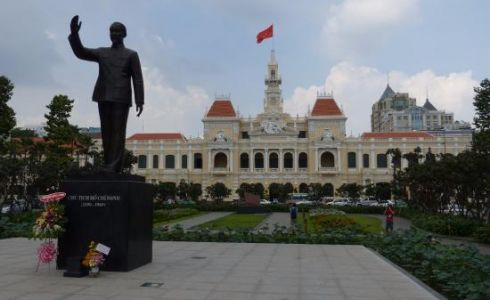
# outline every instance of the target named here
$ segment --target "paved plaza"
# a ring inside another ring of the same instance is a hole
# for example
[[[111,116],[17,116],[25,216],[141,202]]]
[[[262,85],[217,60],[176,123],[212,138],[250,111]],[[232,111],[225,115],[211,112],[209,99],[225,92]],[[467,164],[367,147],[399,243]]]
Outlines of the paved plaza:
[[[271,244],[208,243],[188,242],[154,242],[153,262],[128,273],[104,272],[97,278],[63,278],[61,272],[45,265],[35,272],[36,260],[35,253],[39,242],[20,238],[0,240],[0,260],[2,264],[0,271],[0,299],[187,299],[228,299],[232,300],[249,299],[394,299],[437,299],[438,296],[368,249],[362,246]],[[154,283],[163,285],[152,287],[140,287],[145,283]]]

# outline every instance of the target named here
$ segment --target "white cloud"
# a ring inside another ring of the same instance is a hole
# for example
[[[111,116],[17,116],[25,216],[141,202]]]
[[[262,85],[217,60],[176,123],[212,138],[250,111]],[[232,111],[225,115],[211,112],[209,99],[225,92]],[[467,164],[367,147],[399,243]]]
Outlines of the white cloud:
[[[385,88],[387,75],[371,67],[359,66],[346,62],[341,62],[331,69],[323,85],[314,85],[307,87],[297,87],[293,92],[292,96],[286,99],[284,104],[285,110],[293,115],[299,114],[304,115],[308,108],[308,104],[312,109],[318,91],[332,91],[339,106],[343,107],[344,113],[348,118],[347,123],[347,130],[355,135],[370,130],[370,117],[372,104],[378,100]],[[424,70],[412,75],[397,71],[390,72],[390,85],[396,92],[408,92],[411,97],[416,97],[418,105],[424,105],[427,89],[430,100],[437,109],[455,113],[455,119],[460,119],[471,122],[474,114],[474,109],[472,104],[473,88],[478,85],[478,81],[473,78],[471,71],[438,75],[430,70]]]
[[[170,85],[164,74],[157,68],[145,68],[144,66],[143,70],[145,81],[145,104],[143,113],[140,118],[136,118],[132,112],[128,126],[128,135],[135,132],[167,132],[181,132],[187,136],[191,135],[196,136],[198,132],[202,133],[202,125],[201,120],[204,115],[206,106],[210,106],[210,98],[203,88],[195,86],[187,86],[182,90],[177,89]]]
[[[381,44],[391,36],[396,28],[408,22],[413,21],[417,16],[419,0],[344,0],[340,4],[331,6],[323,30],[326,45],[331,55],[340,59],[353,58],[368,52]]]

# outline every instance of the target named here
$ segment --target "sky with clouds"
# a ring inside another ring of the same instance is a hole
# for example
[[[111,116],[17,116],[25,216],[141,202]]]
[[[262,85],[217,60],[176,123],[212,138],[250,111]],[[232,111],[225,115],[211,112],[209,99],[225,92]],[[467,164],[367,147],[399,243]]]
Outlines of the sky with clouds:
[[[78,14],[82,22],[80,34],[85,47],[110,46],[108,28],[113,21],[123,22],[128,30],[127,47],[138,51],[144,72],[146,100],[143,116],[137,119],[133,110],[129,118],[128,134],[139,132],[183,132],[187,137],[202,134],[202,117],[216,95],[230,94],[235,107],[244,117],[262,112],[265,72],[271,49],[275,49],[281,75],[285,112],[304,115],[314,102],[318,91],[331,91],[347,117],[347,132],[355,135],[369,130],[371,105],[378,100],[386,86],[387,78],[395,91],[408,92],[422,106],[427,94],[436,108],[454,112],[456,119],[471,121],[473,117],[473,87],[489,75],[490,34],[488,36],[490,2],[482,0],[356,0],[316,1],[245,0],[241,1],[213,0],[168,1],[160,0],[134,1],[99,0],[69,1],[3,0],[0,12],[0,74],[8,77],[16,84],[11,104],[17,114],[18,125],[33,125],[43,122],[46,106],[55,94],[65,94],[76,100],[71,121],[80,126],[98,126],[97,105],[90,100],[98,69],[97,64],[78,60],[71,51],[67,38],[71,16]],[[274,23],[274,38],[256,45],[255,34]]]

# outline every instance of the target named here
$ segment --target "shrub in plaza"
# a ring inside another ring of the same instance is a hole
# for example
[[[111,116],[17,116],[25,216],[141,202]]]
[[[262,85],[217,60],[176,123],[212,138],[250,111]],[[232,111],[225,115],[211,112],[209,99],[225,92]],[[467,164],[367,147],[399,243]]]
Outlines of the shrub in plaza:
[[[153,223],[159,223],[173,220],[181,218],[198,214],[199,212],[197,209],[193,208],[176,208],[172,209],[164,209],[154,210],[153,217]]]
[[[168,230],[154,229],[154,240],[171,241],[197,241],[220,242],[258,243],[283,243],[306,244],[362,244],[369,235],[344,229],[337,229],[328,231],[321,234],[313,234],[305,233],[300,230],[293,230],[289,229],[284,226],[274,226],[274,230],[270,234],[266,227],[258,231],[244,229],[242,230],[212,230],[204,228],[199,228],[189,231],[184,231],[181,226],[177,225]]]
[[[474,236],[481,242],[485,243],[490,244],[490,224],[485,224],[487,225],[483,225],[476,229]]]
[[[408,271],[424,282],[450,299],[490,299],[490,256],[479,254],[475,248],[466,248],[444,245],[433,240],[430,235],[414,230],[399,232],[384,236],[370,236],[371,240],[367,240],[365,244]]]
[[[31,237],[32,233],[32,225],[39,216],[41,211],[29,211],[20,213],[4,215],[0,217],[0,238],[23,237]]]
[[[418,214],[411,218],[414,226],[435,233],[444,235],[461,236],[471,236],[479,226],[480,223],[475,220],[470,219],[459,216],[446,215],[440,214],[431,215],[425,214]]]

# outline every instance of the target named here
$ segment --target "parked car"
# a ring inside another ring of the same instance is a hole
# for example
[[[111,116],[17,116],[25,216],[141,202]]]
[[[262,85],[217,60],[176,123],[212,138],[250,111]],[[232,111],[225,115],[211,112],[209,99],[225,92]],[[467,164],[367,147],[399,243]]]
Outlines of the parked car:
[[[302,200],[294,202],[298,205],[310,205],[314,204],[314,202],[309,200]]]
[[[265,199],[261,199],[259,203],[261,205],[270,205],[271,203],[271,201]]]
[[[8,203],[4,203],[1,208],[1,213],[3,214],[20,212],[28,210],[30,207],[29,203],[24,199],[14,199]]]
[[[353,205],[353,202],[348,199],[336,199],[326,204],[326,205],[331,206],[348,206]]]
[[[408,206],[408,204],[403,200],[395,200],[395,207],[402,208],[407,208]]]
[[[185,199],[181,200],[177,200],[177,204],[186,205],[191,205],[195,204],[195,202],[191,200]]]
[[[377,202],[372,205],[372,206],[383,207],[388,207],[388,205],[392,205],[395,203],[391,200],[378,200]]]
[[[365,199],[361,199],[357,204],[357,206],[361,206],[366,207],[371,206],[375,206],[379,203],[375,200]]]

